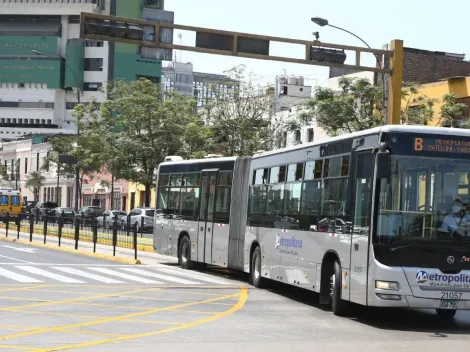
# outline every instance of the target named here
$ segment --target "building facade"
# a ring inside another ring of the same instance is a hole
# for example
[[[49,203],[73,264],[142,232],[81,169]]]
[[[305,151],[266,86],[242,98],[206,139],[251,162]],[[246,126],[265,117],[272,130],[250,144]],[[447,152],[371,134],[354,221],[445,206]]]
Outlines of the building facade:
[[[281,148],[298,144],[311,142],[327,138],[327,134],[314,119],[309,124],[302,124],[300,118],[305,109],[303,106],[312,96],[313,91],[312,86],[308,86],[304,84],[304,78],[300,76],[280,76],[276,78],[274,93],[274,108],[273,123],[277,130],[281,131],[282,135],[278,139],[277,148]],[[293,130],[287,126],[289,121],[295,121],[299,122],[297,128]]]
[[[194,72],[192,63],[185,63],[173,61],[162,69],[162,89],[165,91],[175,91],[180,94],[194,97],[198,107],[202,107],[213,98],[225,94],[229,94],[238,84],[237,82],[224,75],[198,72]]]
[[[76,129],[74,116],[72,112],[77,102],[88,102],[94,96],[99,103],[107,96],[99,90],[106,87],[106,82],[118,79],[129,81],[142,77],[147,77],[156,82],[160,81],[161,69],[161,60],[141,56],[141,48],[135,45],[109,43],[105,41],[92,41],[79,38],[80,20],[80,12],[91,12],[141,18],[147,1],[137,0],[37,0],[33,1],[11,0],[0,0],[0,139],[13,140],[28,134],[40,134],[75,133]],[[163,2],[154,2],[154,7],[162,6]]]
[[[56,202],[63,207],[74,207],[74,200],[75,178],[65,177],[55,163],[45,164],[45,159],[52,150],[51,146],[46,140],[39,138],[30,138],[21,140],[3,142],[0,149],[0,162],[7,168],[6,177],[1,177],[0,185],[20,190],[24,201],[47,201]],[[98,204],[105,209],[115,209],[124,210],[127,206],[128,182],[121,180],[114,180],[113,202],[111,204],[111,190],[112,178],[110,174],[105,172],[83,177],[82,196],[79,202],[80,207]],[[45,178],[38,194],[34,194],[33,190],[27,187],[28,176],[35,171],[40,172]]]

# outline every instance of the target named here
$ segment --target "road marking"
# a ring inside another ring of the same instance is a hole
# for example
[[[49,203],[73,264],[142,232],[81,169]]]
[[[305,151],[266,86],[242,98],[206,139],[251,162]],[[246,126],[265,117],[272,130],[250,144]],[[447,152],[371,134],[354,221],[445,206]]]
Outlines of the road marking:
[[[123,321],[134,318],[166,311],[172,311],[178,309],[232,298],[239,297],[238,303],[225,312],[219,313],[202,320],[202,322],[208,322],[215,319],[209,319],[216,317],[222,317],[227,312],[231,312],[229,314],[236,311],[232,309],[237,306],[240,302],[241,299],[243,302],[238,309],[239,309],[244,305],[247,288],[242,288],[240,292],[235,294],[230,294],[212,298],[205,300],[196,302],[180,304],[172,306],[155,308],[145,311],[126,314],[118,316],[109,317],[97,320],[45,328],[29,331],[0,336],[0,340],[4,340],[21,337],[42,334],[54,331],[61,331],[90,326],[103,324],[112,322]],[[110,342],[133,339],[140,337],[150,336],[161,332],[162,331],[172,331],[179,330],[181,326],[190,325],[187,327],[200,325],[189,323],[170,328],[147,333],[145,333],[95,341],[51,348],[45,348],[40,350],[43,352],[56,351],[89,346]],[[113,295],[119,295],[118,293]]]
[[[11,271],[3,268],[0,268],[0,276],[6,277],[13,280],[24,283],[38,283],[43,281],[41,281],[33,278],[17,273]]]
[[[5,248],[10,248],[17,251],[32,253],[35,253],[36,248],[24,248],[12,246],[6,245],[1,246]]]
[[[122,273],[105,268],[95,267],[90,267],[89,269],[113,276],[115,276],[123,278],[128,280],[135,281],[148,284],[164,284],[161,282],[152,280],[138,277],[123,273]]]
[[[157,270],[162,271],[167,273],[171,273],[175,275],[178,275],[187,277],[192,278],[196,280],[200,280],[209,282],[214,283],[223,284],[225,285],[230,284],[226,281],[220,280],[213,277],[194,273],[190,273],[190,274],[185,272],[171,269],[159,269]]]
[[[238,297],[237,303],[227,310],[207,317],[199,320],[159,330],[136,334],[93,341],[48,348],[41,349],[40,352],[45,352],[60,351],[93,346],[114,342],[132,340],[148,337],[190,328],[214,321],[231,314],[243,308],[248,298],[248,292],[247,288],[241,288],[239,293],[236,294],[223,296],[198,302],[198,304],[202,304],[209,303],[213,301]],[[189,306],[190,304],[173,307],[166,307],[169,309],[156,309],[146,312],[130,314],[126,316],[134,316],[152,314],[160,311],[177,309],[183,306]],[[107,320],[97,323],[100,324],[110,321],[127,320],[125,315],[121,317],[105,319]],[[73,327],[69,326],[70,327],[59,327],[53,330],[55,331],[62,330]],[[82,324],[74,324],[72,325],[89,326],[86,322]],[[44,332],[50,331],[52,330],[46,328]]]
[[[54,273],[31,266],[18,266],[14,267],[34,274],[35,274],[51,278],[55,280],[56,280],[67,283],[84,283],[86,282],[82,281]]]
[[[83,271],[68,267],[53,267],[54,269],[65,272],[71,274],[87,278],[106,283],[119,284],[125,283],[124,282],[114,279],[105,277],[103,276],[85,272]]]
[[[122,270],[128,271],[137,274],[147,276],[155,277],[163,280],[175,282],[183,284],[202,284],[199,282],[197,282],[184,279],[166,275],[156,273],[140,269],[132,268],[122,268]]]
[[[6,258],[7,259],[14,260],[19,262],[31,264],[31,262],[18,259],[2,255],[0,255],[0,257]]]

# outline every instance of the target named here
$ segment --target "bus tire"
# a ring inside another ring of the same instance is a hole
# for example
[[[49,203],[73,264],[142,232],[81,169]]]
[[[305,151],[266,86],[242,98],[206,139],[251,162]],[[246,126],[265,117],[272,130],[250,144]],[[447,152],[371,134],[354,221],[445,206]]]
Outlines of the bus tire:
[[[332,311],[334,315],[341,316],[346,312],[347,304],[341,297],[342,287],[342,270],[340,265],[338,261],[334,261],[334,273],[332,277],[331,298],[332,296]]]
[[[188,237],[184,235],[181,239],[179,247],[178,256],[178,263],[182,268],[187,269],[191,269],[194,267],[194,263],[191,259],[191,243]]]
[[[262,276],[262,261],[261,250],[259,246],[257,246],[254,250],[252,255],[251,262],[251,273],[250,273],[252,284],[257,288],[264,288],[265,286],[265,281],[266,281]]]
[[[456,310],[438,309],[436,309],[437,316],[443,321],[446,322],[452,321],[456,313]]]

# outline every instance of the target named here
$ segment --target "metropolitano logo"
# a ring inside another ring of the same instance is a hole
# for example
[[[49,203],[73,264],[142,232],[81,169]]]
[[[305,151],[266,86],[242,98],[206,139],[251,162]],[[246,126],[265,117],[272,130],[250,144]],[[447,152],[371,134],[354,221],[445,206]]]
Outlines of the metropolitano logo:
[[[418,271],[416,275],[416,282],[419,283],[426,283],[428,280],[428,275],[426,271]]]

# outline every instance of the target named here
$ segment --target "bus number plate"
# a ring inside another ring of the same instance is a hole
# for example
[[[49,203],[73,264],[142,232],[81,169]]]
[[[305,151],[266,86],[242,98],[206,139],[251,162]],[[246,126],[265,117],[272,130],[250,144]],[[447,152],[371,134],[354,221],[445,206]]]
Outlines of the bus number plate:
[[[457,309],[457,301],[455,300],[441,300],[440,303],[440,308],[443,309]]]

